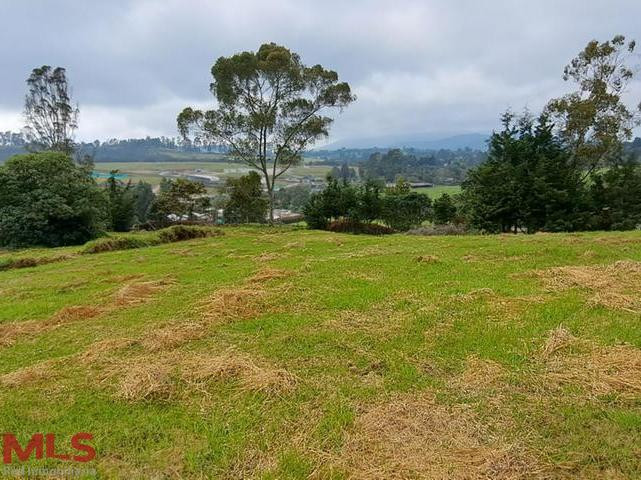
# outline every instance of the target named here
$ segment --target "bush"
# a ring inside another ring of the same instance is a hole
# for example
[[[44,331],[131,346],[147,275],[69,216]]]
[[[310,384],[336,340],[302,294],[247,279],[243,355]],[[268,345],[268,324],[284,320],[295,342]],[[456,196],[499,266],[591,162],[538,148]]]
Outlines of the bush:
[[[171,243],[193,239],[218,236],[224,235],[222,231],[208,227],[198,226],[175,225],[159,231],[155,233],[132,235],[125,235],[114,237],[105,237],[88,243],[80,253],[87,254],[91,254],[114,251],[133,249],[147,247],[167,243]]]
[[[156,245],[161,243],[158,237],[152,237],[121,236],[117,237],[106,237],[89,242],[80,253],[87,254],[91,254],[140,248]]]
[[[15,269],[28,268],[51,263],[63,261],[72,257],[69,255],[59,255],[61,256],[49,257],[33,257],[11,258],[0,260],[0,271]]]
[[[373,223],[364,223],[348,219],[343,219],[341,220],[333,221],[327,226],[327,230],[339,233],[351,233],[360,234],[379,235],[390,234],[394,233],[394,230],[384,225]]]
[[[65,154],[54,152],[43,152],[13,156],[0,169],[0,246],[16,247],[39,246],[58,246],[80,244],[98,236],[103,226],[105,198],[93,179],[89,170],[78,166]]]
[[[175,225],[168,228],[158,231],[158,237],[161,243],[170,243],[192,239],[210,237],[223,235],[222,231],[213,229],[208,227],[199,226]]]
[[[431,200],[428,196],[414,192],[388,195],[383,198],[382,215],[382,220],[390,227],[396,230],[402,231],[406,231],[413,227],[419,226],[424,221],[430,218],[431,212]]]
[[[253,170],[246,175],[235,179],[231,178],[227,179],[224,191],[229,198],[224,207],[225,223],[265,223],[269,207],[269,202],[263,193],[260,175]]]
[[[435,224],[442,225],[448,224],[454,221],[457,215],[457,208],[453,198],[448,193],[444,193],[433,202],[433,220]]]

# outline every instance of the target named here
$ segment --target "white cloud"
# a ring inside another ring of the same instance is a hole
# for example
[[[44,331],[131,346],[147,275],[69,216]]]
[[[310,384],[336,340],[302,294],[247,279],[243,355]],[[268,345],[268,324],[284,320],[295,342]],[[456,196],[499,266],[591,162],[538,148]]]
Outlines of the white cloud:
[[[3,5],[4,28],[0,32],[0,43],[12,46],[3,51],[0,81],[0,131],[19,127],[25,79],[32,67],[46,63],[66,66],[81,112],[79,137],[85,139],[150,135],[175,135],[175,116],[185,105],[211,103],[209,69],[218,56],[256,48],[267,40],[284,44],[301,54],[305,63],[319,63],[337,70],[352,86],[360,99],[336,119],[332,137],[369,136],[403,132],[443,132],[490,131],[506,107],[539,109],[546,100],[571,88],[560,80],[563,67],[591,38],[605,40],[618,33],[637,35],[641,4],[636,0],[542,0],[534,2],[459,0],[455,2],[444,0],[327,0],[323,3],[312,0],[115,0],[108,2],[25,0]],[[641,87],[633,86],[629,98],[634,104],[641,100]],[[26,29],[40,34],[24,36]]]

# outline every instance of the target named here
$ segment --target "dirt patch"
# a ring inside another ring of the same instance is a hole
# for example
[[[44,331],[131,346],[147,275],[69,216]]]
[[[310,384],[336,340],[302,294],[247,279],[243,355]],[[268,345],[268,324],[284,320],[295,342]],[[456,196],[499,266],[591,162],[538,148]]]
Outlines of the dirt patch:
[[[474,301],[478,299],[489,298],[495,297],[496,295],[495,291],[490,288],[478,288],[480,289],[475,289],[463,294],[455,295],[454,298],[463,302],[469,302]]]
[[[574,266],[558,267],[534,272],[534,275],[542,279],[545,283],[547,290],[553,292],[567,290],[573,288],[581,288],[589,291],[591,295],[588,300],[588,304],[594,306],[603,306],[608,308],[622,310],[634,313],[641,313],[641,292],[638,287],[641,283],[641,262],[625,260],[608,265],[580,266]]]
[[[595,395],[616,394],[625,398],[638,399],[641,392],[641,350],[630,345],[601,346],[589,341],[576,338],[563,328],[559,328],[551,331],[544,344],[541,357],[545,368],[542,379],[545,386],[560,387],[567,385],[578,385]]]
[[[463,406],[447,406],[437,403],[432,394],[399,396],[386,403],[373,406],[356,420],[353,430],[347,437],[339,463],[351,479],[497,479],[544,478],[544,469],[533,458],[517,447],[491,435],[477,419],[471,410]]]

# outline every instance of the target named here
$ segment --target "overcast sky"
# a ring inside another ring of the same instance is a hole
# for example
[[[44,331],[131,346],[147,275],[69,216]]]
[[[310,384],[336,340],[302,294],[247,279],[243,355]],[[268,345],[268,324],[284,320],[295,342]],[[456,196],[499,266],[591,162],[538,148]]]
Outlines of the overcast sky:
[[[619,33],[641,41],[641,0],[369,0],[149,0],[0,0],[0,130],[20,129],[26,79],[33,67],[45,64],[65,67],[81,112],[78,138],[84,140],[166,135],[176,136],[175,116],[186,105],[208,106],[213,102],[208,91],[211,64],[220,56],[243,50],[256,50],[262,42],[278,42],[301,54],[305,64],[320,64],[336,70],[352,86],[359,100],[336,118],[331,139],[361,138],[404,133],[454,134],[492,131],[505,108],[538,110],[550,98],[572,89],[560,79],[564,65],[592,39],[605,40]],[[630,105],[641,102],[641,83],[637,82],[630,88]]]

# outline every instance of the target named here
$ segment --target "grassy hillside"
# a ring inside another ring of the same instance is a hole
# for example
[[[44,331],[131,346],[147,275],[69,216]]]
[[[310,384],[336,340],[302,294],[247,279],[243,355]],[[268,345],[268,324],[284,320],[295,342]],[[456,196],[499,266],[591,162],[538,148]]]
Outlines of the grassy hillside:
[[[67,248],[58,252],[70,257],[57,263],[0,273],[0,430],[17,433],[23,442],[34,432],[54,432],[62,438],[81,431],[94,433],[97,456],[91,464],[103,478],[440,478],[639,478],[641,474],[641,233],[465,237],[355,236],[291,229],[229,228],[224,236],[125,251],[82,256]]]

